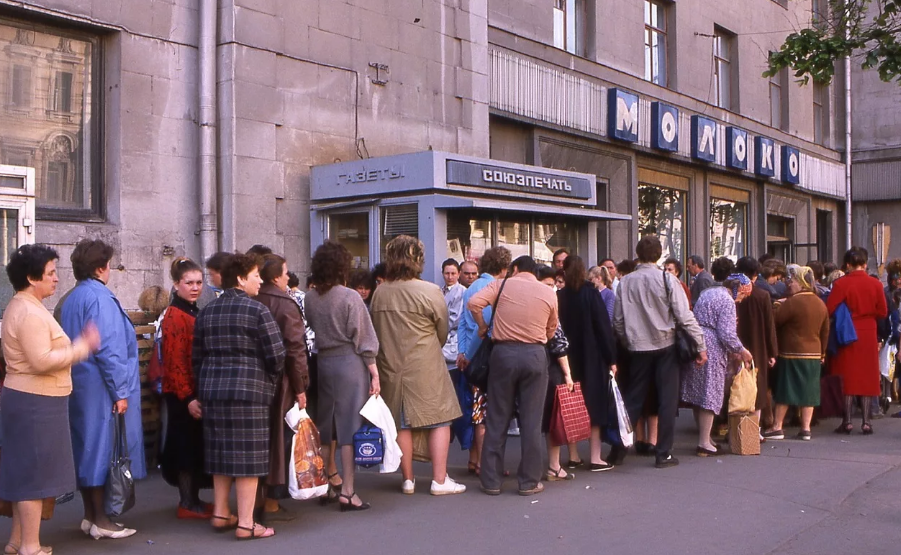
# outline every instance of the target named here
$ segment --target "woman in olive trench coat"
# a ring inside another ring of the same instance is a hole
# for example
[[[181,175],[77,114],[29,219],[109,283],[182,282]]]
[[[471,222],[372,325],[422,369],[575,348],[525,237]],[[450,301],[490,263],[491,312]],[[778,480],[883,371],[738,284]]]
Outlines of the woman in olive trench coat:
[[[412,430],[429,428],[429,453],[433,468],[432,495],[462,493],[466,489],[447,476],[446,467],[450,438],[450,422],[462,415],[442,351],[448,332],[448,314],[443,295],[437,285],[419,280],[424,259],[422,245],[417,239],[402,235],[389,242],[386,249],[387,282],[378,287],[373,296],[370,308],[373,325],[378,336],[380,348],[377,358],[382,395],[394,418],[398,431],[398,442],[403,452],[401,467],[404,480],[402,491],[410,495],[414,492]]]

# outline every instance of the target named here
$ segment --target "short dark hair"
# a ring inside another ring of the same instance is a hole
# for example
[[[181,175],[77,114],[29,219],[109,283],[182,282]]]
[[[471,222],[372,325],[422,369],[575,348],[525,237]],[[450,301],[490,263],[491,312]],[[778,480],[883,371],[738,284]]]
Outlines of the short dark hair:
[[[6,273],[15,291],[23,291],[30,286],[29,278],[36,281],[41,281],[48,263],[59,258],[58,253],[52,248],[44,244],[27,244],[19,247],[12,255],[6,267]]]
[[[223,266],[228,259],[232,254],[224,251],[219,251],[214,254],[207,259],[205,263],[205,268],[213,270],[217,272],[221,272]]]
[[[624,276],[629,274],[633,272],[637,266],[636,260],[629,259],[625,259],[616,265],[617,275]]]
[[[675,268],[677,277],[681,277],[683,271],[683,267],[681,262],[677,259],[673,257],[669,257],[664,262],[664,268],[668,265],[673,264]]]
[[[516,269],[521,272],[527,272],[532,273],[536,265],[536,263],[534,259],[527,255],[524,255],[519,257],[511,263],[511,267]]]
[[[690,255],[687,260],[692,263],[702,270],[705,269],[705,262],[703,258],[699,255]]]
[[[270,247],[263,245],[259,244],[255,244],[246,251],[246,254],[252,254],[257,256],[261,258],[274,252]]]
[[[646,263],[655,263],[662,257],[662,245],[659,239],[656,235],[647,235],[638,242],[635,252],[641,262]]]
[[[380,262],[373,267],[371,272],[373,279],[386,279],[387,271],[386,263]]]
[[[823,264],[817,260],[812,260],[807,263],[807,265],[812,271],[814,275],[814,279],[818,282],[824,278],[824,272],[825,272]]]
[[[281,256],[273,254],[267,254],[262,257],[262,264],[260,268],[260,274],[264,283],[270,284],[274,283],[274,280],[282,276],[282,272],[287,261]]]
[[[773,255],[769,253],[764,253],[758,258],[758,262],[762,265],[766,263],[769,259],[770,260],[777,258]]]
[[[868,251],[862,247],[854,246],[845,253],[843,260],[844,265],[848,267],[855,267],[866,266],[869,258]]]
[[[839,269],[835,263],[831,262],[826,262],[824,265],[824,276],[829,277],[835,270]]]
[[[555,259],[558,255],[562,254],[566,254],[568,257],[570,253],[567,248],[563,247],[564,248],[560,248],[553,252],[552,259]]]
[[[587,281],[587,269],[582,257],[575,256],[568,256],[564,262],[565,280],[566,288],[576,291],[580,289]]]
[[[738,272],[742,273],[751,279],[752,279],[760,273],[760,264],[758,260],[750,256],[746,256],[739,259],[736,264],[735,269]]]
[[[512,257],[511,253],[506,247],[500,246],[487,249],[482,256],[480,260],[480,267],[482,272],[493,276],[497,276],[505,269],[509,267]]]
[[[532,272],[536,277],[539,281],[550,278],[551,279],[555,279],[557,273],[554,269],[547,265],[543,264],[536,264],[532,271]]]
[[[734,273],[735,265],[732,260],[726,257],[719,257],[711,265],[710,272],[716,282],[723,282],[728,278],[730,274]]]
[[[355,289],[361,287],[371,290],[375,289],[375,281],[370,271],[364,268],[352,270],[348,278],[348,282],[347,286],[352,289]]]
[[[73,269],[73,273],[77,281],[81,281],[92,278],[97,270],[104,268],[112,259],[114,252],[113,247],[100,240],[83,239],[77,243],[70,257]]]
[[[441,268],[443,272],[447,266],[454,266],[459,272],[460,268],[460,265],[455,259],[451,258],[445,260],[442,264]]]
[[[345,284],[351,269],[353,257],[344,245],[333,241],[326,241],[315,250],[311,266],[312,282],[321,294],[328,292],[333,287]]]
[[[194,271],[202,272],[202,270],[198,264],[189,258],[183,257],[179,257],[174,260],[170,268],[170,276],[173,282],[177,283],[181,281],[185,274]]]
[[[611,258],[604,258],[606,259],[602,259],[599,263],[599,265],[603,266],[607,261],[613,262],[615,267],[616,263],[617,262],[613,259]]]
[[[289,271],[288,274],[288,287],[292,289],[300,286],[300,281],[295,272]]]
[[[245,278],[255,269],[260,267],[261,260],[258,256],[251,254],[246,254],[236,253],[227,259],[223,266],[221,271],[222,283],[223,288],[226,289],[238,287],[239,284],[238,277]]]
[[[766,279],[773,276],[783,276],[787,275],[787,270],[783,261],[775,258],[770,258],[761,265],[760,274]]]

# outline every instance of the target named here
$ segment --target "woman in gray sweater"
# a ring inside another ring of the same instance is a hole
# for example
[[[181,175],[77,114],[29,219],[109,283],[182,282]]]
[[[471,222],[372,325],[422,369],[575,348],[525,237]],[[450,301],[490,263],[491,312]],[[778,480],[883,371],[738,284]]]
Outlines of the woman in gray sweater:
[[[329,440],[334,436],[341,451],[343,481],[338,497],[342,511],[368,509],[370,505],[361,501],[354,491],[354,467],[353,436],[363,422],[359,413],[369,396],[380,393],[379,376],[375,361],[379,345],[368,311],[359,294],[345,286],[351,268],[352,256],[344,246],[334,242],[327,242],[317,248],[312,261],[313,289],[305,295],[306,320],[315,333],[318,352],[318,412],[316,419],[322,441],[323,459],[329,459]]]

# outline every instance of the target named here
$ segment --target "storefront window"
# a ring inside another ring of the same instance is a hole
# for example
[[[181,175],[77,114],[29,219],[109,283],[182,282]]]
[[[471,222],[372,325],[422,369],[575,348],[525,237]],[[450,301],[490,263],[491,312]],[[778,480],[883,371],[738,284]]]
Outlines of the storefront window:
[[[370,268],[369,253],[369,216],[367,212],[358,213],[334,214],[329,216],[329,239],[337,242],[345,246],[353,257],[353,268]]]
[[[746,227],[748,208],[748,204],[727,200],[712,198],[710,202],[710,261],[724,256],[735,262],[740,258],[746,255]]]
[[[787,263],[794,263],[795,222],[793,218],[771,215],[767,215],[767,252],[771,255]]]
[[[531,223],[528,219],[518,220],[506,220],[502,219],[498,221],[497,234],[497,245],[505,247],[510,250],[513,260],[522,255],[531,256],[530,248],[531,244],[530,231]]]
[[[554,251],[564,247],[571,253],[578,253],[578,234],[577,225],[572,222],[554,222],[546,220],[538,220],[535,225],[533,258],[539,263],[551,265]]]
[[[386,206],[381,209],[381,259],[384,260],[385,254],[385,249],[388,242],[400,235],[406,235],[418,238],[418,204],[404,204],[402,205],[392,205]]]
[[[685,258],[684,247],[685,233],[684,229],[686,193],[682,191],[652,185],[640,184],[638,190],[638,203],[639,233],[640,237],[652,234],[658,235],[663,247],[663,251],[660,263],[667,258],[672,257],[681,261]]]
[[[486,250],[492,246],[492,235],[493,219],[471,219],[468,215],[454,211],[449,211],[447,218],[447,250],[445,258],[452,258],[460,262],[468,260],[478,260]]]

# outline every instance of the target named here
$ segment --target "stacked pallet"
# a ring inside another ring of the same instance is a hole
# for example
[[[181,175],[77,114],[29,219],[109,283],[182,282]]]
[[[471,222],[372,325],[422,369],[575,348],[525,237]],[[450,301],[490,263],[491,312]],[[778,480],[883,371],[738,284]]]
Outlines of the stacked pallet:
[[[159,314],[143,312],[129,312],[129,316],[135,326],[137,338],[141,386],[141,407],[143,424],[145,455],[148,468],[153,468],[157,465],[161,443],[161,400],[159,395],[153,388],[147,377],[147,369],[153,350],[153,336],[155,329],[153,323]]]

